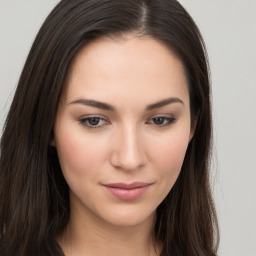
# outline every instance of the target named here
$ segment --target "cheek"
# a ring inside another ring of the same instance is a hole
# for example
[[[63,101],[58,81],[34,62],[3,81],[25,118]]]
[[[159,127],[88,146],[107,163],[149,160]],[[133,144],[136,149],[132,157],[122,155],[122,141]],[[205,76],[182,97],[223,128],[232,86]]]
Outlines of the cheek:
[[[62,131],[56,141],[56,146],[58,153],[60,164],[64,175],[67,180],[72,179],[81,179],[91,174],[97,174],[97,169],[98,171],[100,165],[104,163],[106,156],[106,150],[102,141],[96,140],[89,136],[84,136],[83,134],[76,132]]]
[[[166,192],[168,193],[176,181],[180,173],[184,158],[186,152],[187,144],[180,145],[176,146],[173,144],[169,145],[166,145],[166,147],[159,148],[157,152],[158,152],[155,156],[157,157],[155,161],[156,165],[156,170],[158,170],[158,174],[160,179],[162,183],[162,186],[165,187]]]
[[[154,147],[152,145],[150,148],[150,153],[151,161],[154,165],[154,168],[157,172],[159,179],[164,190],[168,193],[174,184],[181,170],[181,169],[189,142],[189,132],[185,131],[183,132],[179,132],[171,134],[171,133],[159,139],[158,142],[153,143]]]
[[[171,142],[167,143],[166,143],[159,148],[154,149],[158,152],[158,156],[159,162],[163,164],[163,166],[169,167],[172,169],[180,168],[183,162],[186,151],[188,144],[188,142],[186,141],[178,141],[172,140]]]

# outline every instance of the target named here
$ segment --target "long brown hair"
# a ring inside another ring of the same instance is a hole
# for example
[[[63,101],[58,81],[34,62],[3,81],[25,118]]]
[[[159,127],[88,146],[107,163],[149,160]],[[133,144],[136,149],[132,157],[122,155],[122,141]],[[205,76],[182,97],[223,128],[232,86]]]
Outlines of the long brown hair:
[[[183,256],[216,256],[218,244],[218,231],[217,220],[209,182],[209,170],[211,147],[211,111],[209,73],[206,50],[201,34],[193,20],[177,0],[62,0],[49,15],[40,30],[31,49],[21,75],[13,101],[5,123],[0,148],[0,246],[6,255],[40,255],[42,248],[50,255],[63,255],[54,238],[63,231],[69,221],[69,189],[61,171],[56,150],[49,145],[52,135],[58,103],[62,92],[66,74],[72,60],[81,47],[101,37],[120,37],[127,34],[147,35],[163,43],[177,55],[185,67],[190,97],[192,122],[197,122],[194,136],[188,147],[180,175],[173,188],[157,209],[157,218],[155,228],[155,236],[163,245],[162,255]]]

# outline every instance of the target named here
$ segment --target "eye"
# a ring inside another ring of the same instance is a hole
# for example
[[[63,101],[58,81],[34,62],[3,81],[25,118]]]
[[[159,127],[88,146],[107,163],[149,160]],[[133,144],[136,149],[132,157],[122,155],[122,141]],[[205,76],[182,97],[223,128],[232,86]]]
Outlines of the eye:
[[[109,124],[109,122],[103,118],[95,116],[91,116],[93,117],[90,117],[79,119],[79,121],[82,125],[87,127],[90,128],[100,128],[105,125]]]
[[[153,124],[157,126],[166,126],[171,124],[175,122],[176,120],[176,118],[172,117],[158,116],[156,117],[155,117],[151,119],[146,123],[149,124]]]

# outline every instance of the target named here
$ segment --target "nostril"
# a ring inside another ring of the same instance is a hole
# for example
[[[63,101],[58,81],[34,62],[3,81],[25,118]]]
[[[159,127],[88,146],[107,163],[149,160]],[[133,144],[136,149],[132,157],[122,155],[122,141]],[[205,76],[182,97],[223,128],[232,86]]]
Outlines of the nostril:
[[[119,169],[124,169],[122,170],[130,171],[140,169],[144,164],[145,166],[145,158],[144,153],[143,151],[138,149],[139,148],[129,148],[121,147],[123,148],[118,150],[118,149],[114,151],[111,157],[111,164],[115,167]]]
[[[124,157],[116,155],[114,158],[113,156],[111,162],[114,167],[120,169],[127,171],[132,171],[140,169],[144,164],[142,160],[140,158],[136,158],[129,156]]]

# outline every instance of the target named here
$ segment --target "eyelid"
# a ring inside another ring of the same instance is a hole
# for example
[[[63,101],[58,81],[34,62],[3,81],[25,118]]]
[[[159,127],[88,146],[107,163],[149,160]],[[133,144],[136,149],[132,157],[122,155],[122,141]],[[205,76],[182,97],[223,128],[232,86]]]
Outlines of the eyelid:
[[[104,127],[105,126],[110,124],[110,122],[106,117],[99,115],[94,115],[96,114],[92,115],[83,116],[79,118],[78,119],[79,123],[85,127],[89,129],[99,129]],[[94,119],[92,118],[96,118],[104,121],[105,123],[101,125],[94,125],[96,126],[92,125],[86,124],[87,121],[91,119]]]
[[[91,114],[89,115],[83,116],[79,118],[78,119],[79,123],[86,128],[91,129],[100,129],[107,125],[109,125],[112,123],[104,116],[95,114]],[[158,114],[153,116],[152,116],[146,120],[145,124],[153,125],[160,128],[162,127],[166,127],[176,122],[177,120],[177,119],[174,115],[166,114]],[[101,121],[105,122],[104,123],[99,125],[98,124],[94,125],[91,124],[91,125],[87,123],[90,119],[94,119],[92,118],[98,119]],[[154,123],[154,119],[157,119],[155,118],[160,118],[164,119],[163,123],[161,124]]]
[[[148,121],[146,121],[146,124],[149,124],[154,125],[161,128],[161,127],[165,127],[170,125],[176,122],[177,120],[177,118],[176,117],[172,115],[163,114],[160,114],[153,116],[148,119]],[[162,118],[166,120],[164,121],[168,120],[167,123],[163,124],[158,124],[160,125],[153,123],[150,122],[154,119],[156,119],[157,118]]]

